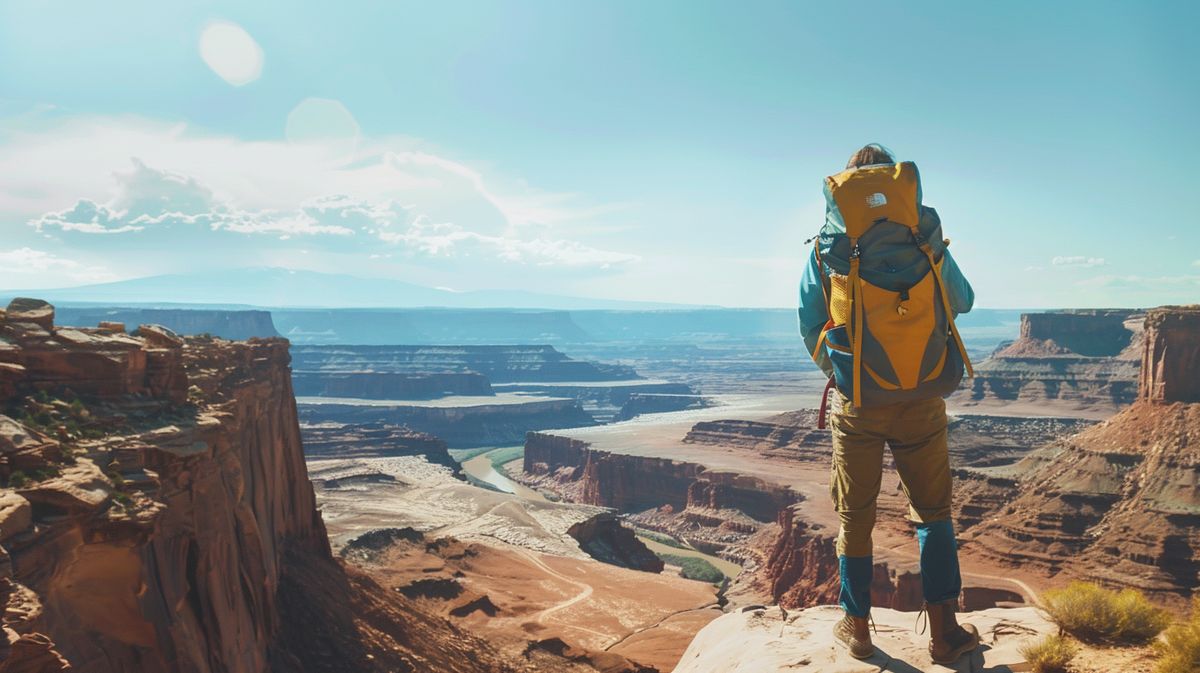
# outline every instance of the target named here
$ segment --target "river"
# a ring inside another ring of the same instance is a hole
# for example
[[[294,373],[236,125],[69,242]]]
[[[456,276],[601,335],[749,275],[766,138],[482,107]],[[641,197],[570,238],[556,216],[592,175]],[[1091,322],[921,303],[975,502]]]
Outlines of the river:
[[[488,451],[462,462],[464,472],[474,478],[493,486],[503,492],[514,494],[524,499],[542,501],[548,500],[542,494],[510,479],[507,475],[493,467]],[[736,577],[741,570],[740,566],[727,560],[690,548],[682,549],[663,544],[647,537],[638,535],[638,538],[652,551],[657,553],[700,558],[709,562],[730,578]],[[514,459],[509,465],[518,461]],[[501,448],[494,451],[506,450]]]

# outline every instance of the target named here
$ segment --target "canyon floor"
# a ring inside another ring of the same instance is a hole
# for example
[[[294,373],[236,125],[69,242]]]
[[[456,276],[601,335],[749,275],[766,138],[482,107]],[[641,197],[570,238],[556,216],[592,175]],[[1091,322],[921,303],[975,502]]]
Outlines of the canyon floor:
[[[589,557],[567,530],[605,511],[601,508],[549,501],[485,489],[454,478],[448,470],[417,457],[309,460],[309,470],[333,547],[387,588],[404,593],[510,654],[521,655],[532,642],[560,641],[585,651],[603,665],[605,652],[663,671],[670,670],[699,628],[720,615],[716,587],[669,572],[659,574],[614,566]],[[408,537],[369,547],[359,540],[373,531],[410,530]]]

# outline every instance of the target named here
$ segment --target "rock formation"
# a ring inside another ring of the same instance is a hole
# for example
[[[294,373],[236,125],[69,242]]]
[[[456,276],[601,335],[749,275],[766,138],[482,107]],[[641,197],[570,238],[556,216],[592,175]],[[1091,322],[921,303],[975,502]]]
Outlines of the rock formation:
[[[488,646],[417,610],[333,560],[304,465],[290,380],[288,343],[280,339],[231,342],[206,338],[181,339],[162,327],[142,326],[132,337],[110,329],[55,328],[53,306],[33,300],[17,300],[0,319],[0,345],[5,384],[0,405],[0,520],[0,598],[7,603],[0,671],[38,673],[66,670],[164,672],[511,670]]]
[[[452,448],[464,448],[482,446],[500,446],[519,443],[529,429],[591,426],[597,424],[574,399],[498,400],[494,403],[474,401],[470,404],[456,406],[433,403],[427,404],[385,401],[321,400],[302,399],[298,406],[301,420],[306,425],[320,425],[330,423],[349,425],[379,425],[406,426],[417,431],[434,435],[442,439]]]
[[[622,525],[620,519],[610,513],[602,513],[573,525],[568,530],[568,534],[579,542],[581,548],[592,557],[609,564],[651,572],[662,572],[664,565],[663,561],[646,547],[635,535],[632,529]]]
[[[704,408],[712,406],[713,402],[709,399],[702,396],[691,394],[674,394],[652,393],[631,393],[613,417],[614,421],[628,420],[644,414],[669,412]]]
[[[1193,550],[1200,547],[1200,498],[1195,487],[1200,463],[1200,406],[1195,392],[1200,370],[1200,306],[1154,308],[1147,313],[1139,400],[1109,420],[1029,456],[1014,469],[1010,494],[999,493],[1006,484],[994,484],[992,494],[976,503],[981,510],[993,507],[968,533],[969,549],[1000,561],[1095,580],[1114,586],[1133,586],[1171,600],[1192,594],[1200,579],[1200,567]]]
[[[1054,631],[1055,627],[1035,608],[994,608],[962,616],[978,628],[985,646],[952,667],[943,667],[931,663],[924,638],[913,637],[912,615],[883,608],[871,612],[877,627],[872,639],[878,650],[876,656],[864,661],[856,661],[832,639],[833,626],[842,616],[840,608],[829,606],[793,611],[776,607],[749,606],[718,618],[701,630],[683,656],[673,673],[723,673],[731,671],[752,671],[756,673],[836,672],[843,673],[911,673],[917,671],[1010,671],[1030,670],[1019,648],[1032,640]]]
[[[399,345],[394,346],[294,346],[293,354],[296,372],[325,371],[361,371],[411,373],[476,372],[485,376],[492,382],[608,381],[640,378],[631,367],[575,360],[547,345],[513,345],[413,346]]]
[[[449,454],[446,442],[435,436],[406,427],[382,423],[347,424],[330,422],[315,424],[302,424],[300,429],[305,455],[310,458],[343,458],[421,456],[431,463],[449,468],[456,475],[461,475],[461,465]]]
[[[585,442],[551,434],[532,432],[527,435],[524,458],[524,474],[536,481],[569,492],[571,501],[614,508],[625,513],[669,506],[677,511],[693,508],[734,510],[759,521],[773,521],[779,509],[797,500],[798,495],[784,487],[768,484],[757,478],[707,470],[703,465],[667,459],[610,453],[593,449]]]
[[[1004,344],[986,360],[975,367],[976,377],[953,399],[963,404],[1018,401],[1035,403],[1047,400],[1059,400],[1081,409],[1093,407],[1100,411],[1112,411],[1133,401],[1137,393],[1137,371],[1140,354],[1142,313],[1130,310],[1079,310],[1022,314],[1020,337],[1014,342]]]

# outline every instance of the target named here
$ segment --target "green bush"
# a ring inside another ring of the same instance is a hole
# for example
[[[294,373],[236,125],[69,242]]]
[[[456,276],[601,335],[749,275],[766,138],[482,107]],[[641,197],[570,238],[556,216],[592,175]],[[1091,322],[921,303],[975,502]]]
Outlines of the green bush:
[[[682,569],[682,576],[686,578],[716,584],[722,582],[725,578],[724,573],[705,559],[697,557],[661,553],[657,555],[666,563],[678,566]]]
[[[1171,619],[1166,611],[1153,605],[1144,595],[1134,589],[1126,589],[1119,592],[1108,590],[1087,582],[1074,582],[1066,587],[1046,592],[1044,596],[1044,607],[1052,619],[1062,630],[1084,642],[1114,644],[1146,644],[1159,635],[1170,623]]]
[[[29,478],[23,471],[17,470],[9,474],[8,485],[11,488],[21,488],[31,483]]]
[[[1068,665],[1077,650],[1077,646],[1060,634],[1049,635],[1038,641],[1032,642],[1020,648],[1020,653],[1031,666],[1031,670],[1035,673],[1066,673]]]
[[[1186,622],[1174,625],[1165,631],[1163,639],[1155,644],[1160,657],[1155,669],[1155,673],[1192,673],[1200,668],[1200,616],[1200,598],[1194,598],[1190,617]]]

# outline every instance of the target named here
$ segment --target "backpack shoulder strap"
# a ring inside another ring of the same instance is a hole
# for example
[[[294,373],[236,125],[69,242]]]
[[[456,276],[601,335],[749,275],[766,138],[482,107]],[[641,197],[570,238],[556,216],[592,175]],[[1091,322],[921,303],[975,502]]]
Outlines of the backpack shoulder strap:
[[[963,340],[955,322],[954,315],[949,298],[948,291],[942,277],[941,268],[945,258],[935,261],[931,246],[919,232],[914,231],[917,243],[926,256],[931,268],[931,272],[935,274],[935,278],[951,333],[962,358],[968,377],[974,377],[973,367],[971,363]]]

